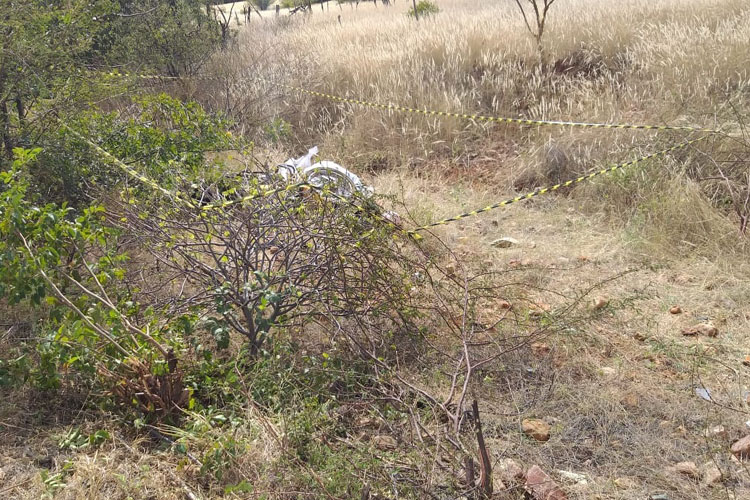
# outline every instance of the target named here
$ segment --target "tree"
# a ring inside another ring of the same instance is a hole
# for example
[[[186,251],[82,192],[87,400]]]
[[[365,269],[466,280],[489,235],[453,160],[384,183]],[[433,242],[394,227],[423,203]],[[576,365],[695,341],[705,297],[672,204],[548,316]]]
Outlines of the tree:
[[[82,81],[83,68],[90,61],[94,46],[94,40],[105,26],[101,20],[117,9],[109,0],[71,0],[67,1],[11,0],[0,2],[0,152],[6,163],[11,159],[13,148],[27,146],[35,140],[46,121],[47,113],[39,109],[30,115],[30,109],[43,102],[46,108],[53,102],[57,107],[67,103],[75,106],[91,89],[92,85]]]
[[[516,4],[521,12],[526,26],[528,30],[534,38],[536,42],[538,51],[542,60],[544,59],[543,46],[542,42],[547,18],[547,13],[556,0],[524,0],[524,4],[521,0],[515,0]],[[535,27],[532,27],[529,21],[530,11],[533,11]],[[530,6],[523,7],[527,2]]]
[[[227,45],[230,34],[227,26],[223,31],[215,16],[205,9],[206,5],[200,0],[119,0],[119,12],[111,17],[106,37],[100,37],[98,47],[104,53],[106,62],[112,65],[137,66],[139,70],[147,69],[172,76],[195,75],[208,59],[219,47]]]

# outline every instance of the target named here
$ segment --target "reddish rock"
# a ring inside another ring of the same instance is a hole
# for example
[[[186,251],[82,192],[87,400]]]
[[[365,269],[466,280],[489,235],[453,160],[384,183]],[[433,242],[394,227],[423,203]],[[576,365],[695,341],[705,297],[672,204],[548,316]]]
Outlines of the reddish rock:
[[[719,483],[723,479],[723,475],[720,469],[712,461],[703,465],[703,485],[710,486]]]
[[[681,313],[683,312],[680,306],[674,306],[669,309],[670,314],[676,315]]]
[[[604,308],[609,304],[609,300],[608,299],[601,297],[597,297],[593,302],[593,309],[596,310],[600,310]]]
[[[500,460],[498,464],[493,467],[493,474],[502,481],[506,483],[517,483],[525,479],[525,475],[523,470],[519,464],[515,460],[508,458]]]
[[[538,441],[547,441],[550,437],[550,425],[539,419],[524,419],[522,422],[522,430],[527,435]]]
[[[669,469],[672,471],[681,475],[687,476],[692,479],[699,479],[701,475],[699,470],[697,466],[694,462],[680,462]]]
[[[741,459],[750,459],[750,434],[737,441],[731,446],[731,450],[733,454],[737,457]]]
[[[709,323],[703,323],[691,327],[683,328],[681,332],[683,336],[695,336],[702,335],[710,337],[714,337],[718,336],[718,330],[713,324]]]
[[[554,480],[539,467],[534,465],[527,471],[525,487],[526,491],[532,495],[535,500],[567,500],[567,497],[563,490],[556,484]]]

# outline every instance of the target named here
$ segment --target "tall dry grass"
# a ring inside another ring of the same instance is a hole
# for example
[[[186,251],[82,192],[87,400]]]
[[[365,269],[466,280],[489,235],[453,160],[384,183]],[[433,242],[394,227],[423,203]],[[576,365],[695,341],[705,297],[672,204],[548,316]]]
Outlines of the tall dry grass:
[[[416,107],[539,118],[597,121],[627,121],[714,126],[724,117],[715,115],[730,93],[746,86],[750,77],[750,6],[742,0],[623,0],[563,0],[553,7],[545,40],[547,66],[540,66],[533,39],[527,33],[512,0],[438,0],[442,12],[419,23],[405,17],[406,1],[389,8],[364,3],[356,9],[331,7],[324,13],[314,9],[313,15],[254,21],[240,29],[237,54],[227,61],[232,69],[243,69],[273,81],[381,102],[393,102]],[[347,134],[354,135],[361,128],[367,129],[363,135],[375,138],[393,131],[448,140],[467,126],[464,122],[396,116],[358,109],[353,117],[347,105],[335,106],[306,97],[288,96],[295,107],[304,109],[310,104],[325,111],[295,115],[288,109],[277,110],[318,133],[341,130],[343,120],[347,121]]]
[[[399,1],[389,8],[364,2],[357,8],[329,3],[323,13],[316,7],[311,15],[258,18],[239,28],[236,48],[214,61],[211,71],[226,77],[225,83],[198,93],[237,119],[240,127],[263,142],[270,123],[289,122],[289,134],[265,144],[273,157],[303,150],[312,143],[320,144],[327,155],[362,173],[402,167],[411,172],[422,167],[460,173],[458,180],[492,172],[488,187],[498,195],[554,182],[603,164],[625,161],[684,140],[686,134],[603,130],[520,127],[389,112],[298,94],[277,84],[294,85],[321,92],[382,103],[395,103],[410,107],[528,118],[702,126],[736,131],[750,110],[750,5],[741,0],[561,0],[552,7],[544,40],[543,62],[512,0],[437,0],[441,13],[416,22],[405,15],[409,2]],[[669,170],[668,181],[657,185],[665,193],[695,181],[685,163],[700,164],[697,154],[682,157],[683,164],[651,162]],[[622,209],[651,195],[637,190],[631,198],[617,196],[617,183],[599,185],[596,198],[623,199]],[[699,187],[688,191],[699,198],[685,206],[722,202],[722,196]],[[668,239],[695,243],[692,228],[705,225],[687,225],[683,234]],[[698,241],[725,241],[723,236],[700,234]],[[733,156],[747,158],[747,140]],[[563,163],[550,159],[550,151],[562,152]],[[638,211],[613,210],[628,220]],[[691,171],[712,175],[699,165]]]

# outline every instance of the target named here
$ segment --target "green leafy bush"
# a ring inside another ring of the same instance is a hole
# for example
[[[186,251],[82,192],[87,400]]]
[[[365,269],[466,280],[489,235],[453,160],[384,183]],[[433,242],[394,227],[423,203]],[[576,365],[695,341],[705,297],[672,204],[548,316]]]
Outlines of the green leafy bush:
[[[116,157],[136,166],[141,173],[158,181],[165,189],[174,189],[183,184],[189,184],[206,174],[209,156],[219,151],[235,148],[237,142],[227,131],[229,124],[223,118],[208,113],[196,102],[183,102],[164,94],[135,97],[126,116],[89,109],[68,121],[75,133],[59,126],[57,132],[40,138],[41,151],[31,180],[36,192],[45,194],[45,200],[77,206],[88,204],[93,192],[104,193],[126,180],[132,181],[119,167],[104,158],[79,136],[88,138]],[[144,194],[144,187],[136,182],[134,188]],[[217,171],[222,164],[217,160],[213,165]]]
[[[425,17],[431,15],[436,14],[441,11],[438,6],[433,2],[429,0],[420,0],[416,5],[416,9],[413,7],[408,10],[407,15],[410,17]]]

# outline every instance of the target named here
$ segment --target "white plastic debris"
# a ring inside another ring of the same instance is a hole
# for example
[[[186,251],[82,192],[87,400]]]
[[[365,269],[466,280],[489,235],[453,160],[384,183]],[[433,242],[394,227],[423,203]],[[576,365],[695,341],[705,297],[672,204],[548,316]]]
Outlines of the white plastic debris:
[[[313,164],[313,159],[318,153],[318,146],[309,149],[308,153],[300,158],[287,160],[284,164],[279,165],[277,169],[278,174],[288,182],[305,181],[318,188],[328,187],[336,196],[349,198],[356,194],[366,197],[372,196],[374,191],[372,187],[364,185],[356,174],[332,161],[324,160]]]

